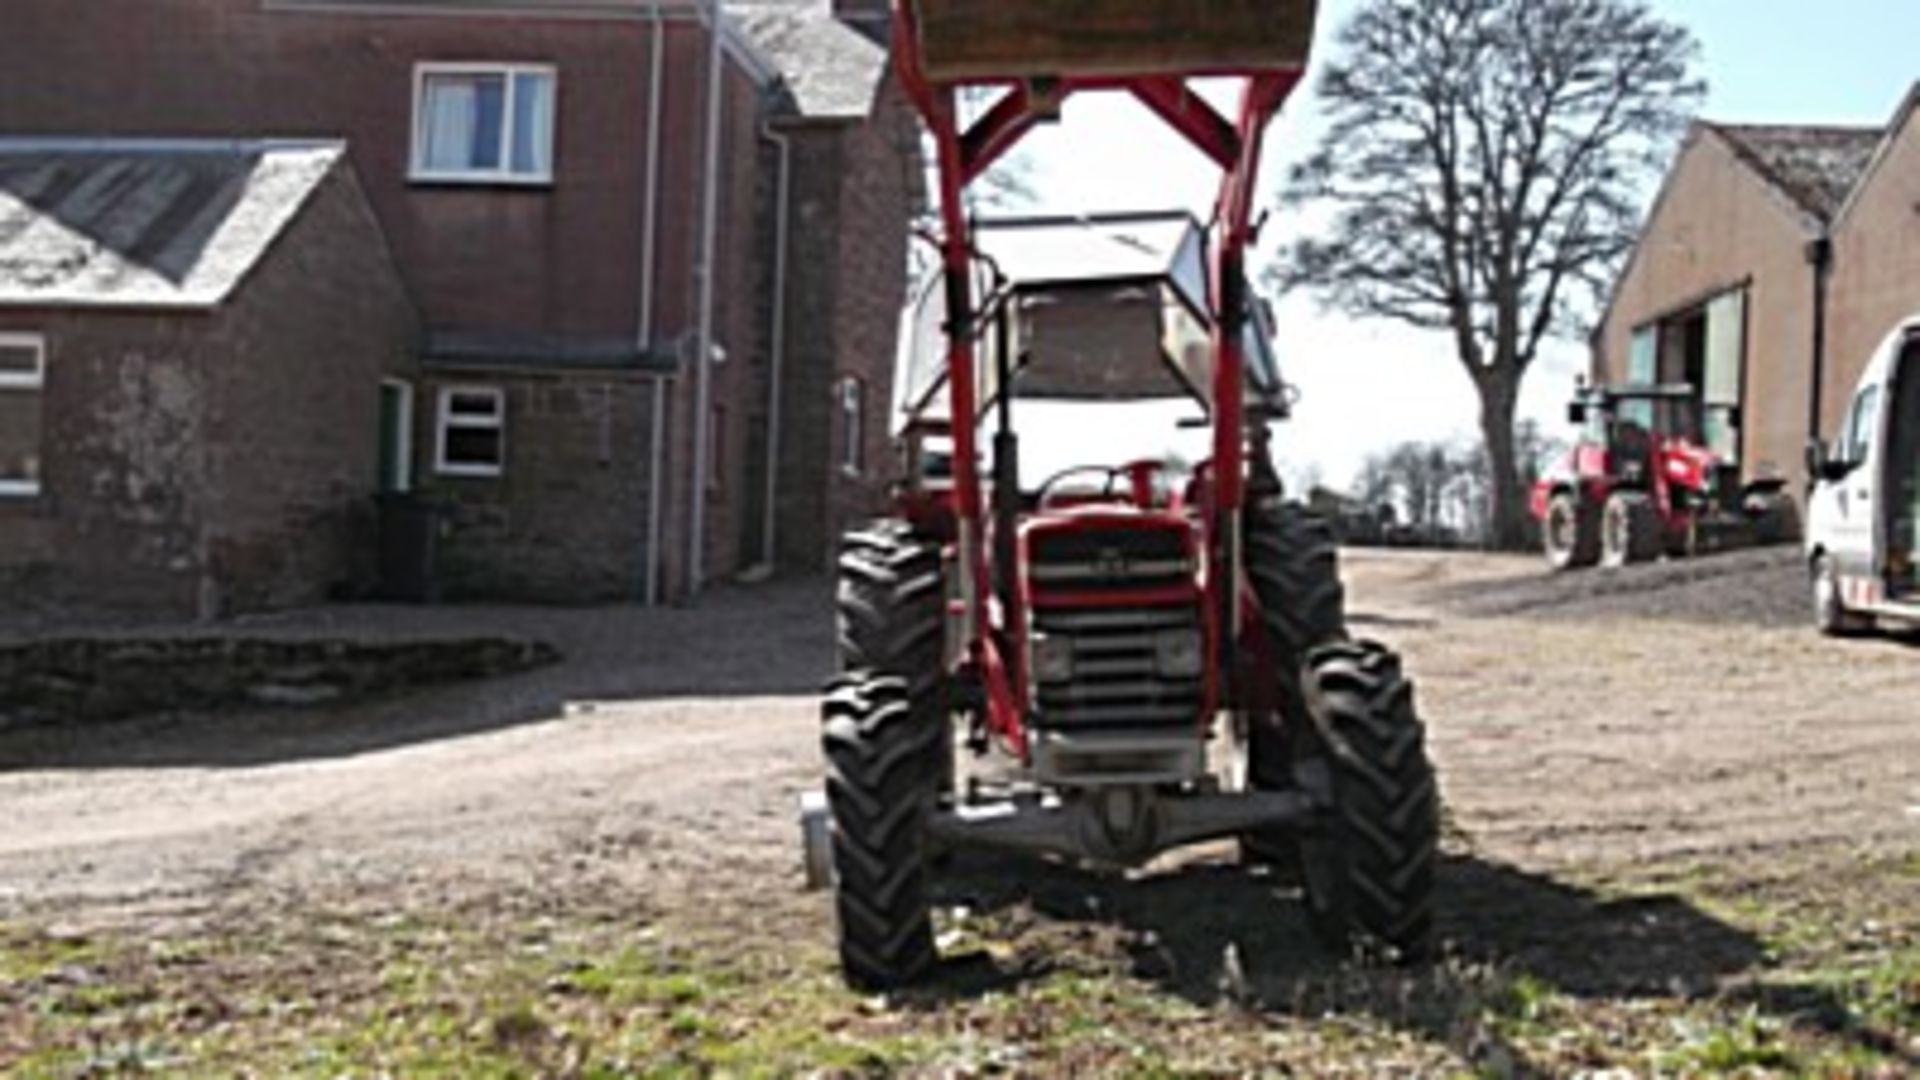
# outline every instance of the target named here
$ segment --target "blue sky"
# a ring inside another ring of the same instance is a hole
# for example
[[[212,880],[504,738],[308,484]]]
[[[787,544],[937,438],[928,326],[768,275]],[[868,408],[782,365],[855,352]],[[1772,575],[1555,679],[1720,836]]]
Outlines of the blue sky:
[[[1920,1],[1900,0],[1654,0],[1657,12],[1690,27],[1703,44],[1703,76],[1711,83],[1706,115],[1716,121],[1883,124],[1920,74]],[[1476,426],[1476,398],[1444,341],[1387,323],[1357,322],[1322,311],[1302,297],[1281,301],[1281,355],[1305,395],[1299,415],[1277,438],[1286,470],[1344,487],[1368,453],[1406,438],[1471,438]],[[1218,181],[1206,162],[1127,99],[1102,95],[1069,103],[1063,124],[1043,130],[1025,145],[1041,212],[1066,213],[1186,206],[1205,214]],[[1139,456],[1141,430],[1166,431],[1164,445],[1192,455],[1202,450],[1193,437],[1174,434],[1168,409],[1124,408],[1102,412],[1081,408],[1035,427],[1062,437],[1029,441],[1027,456],[1036,472],[1047,465]],[[1524,410],[1557,425],[1584,351],[1572,342],[1556,344],[1529,376]],[[1272,133],[1264,184],[1273,191],[1287,164],[1308,152],[1320,127],[1310,92],[1303,90]],[[1320,34],[1322,50],[1359,0],[1324,0]],[[1268,252],[1284,240],[1289,224],[1276,217],[1264,247]]]

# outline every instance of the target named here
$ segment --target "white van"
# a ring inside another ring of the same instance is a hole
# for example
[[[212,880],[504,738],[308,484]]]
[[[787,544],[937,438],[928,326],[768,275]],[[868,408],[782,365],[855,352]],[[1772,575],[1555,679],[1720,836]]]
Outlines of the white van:
[[[1831,635],[1864,632],[1886,622],[1920,626],[1920,316],[1915,316],[1895,331],[1879,349],[1860,380],[1838,440],[1831,446],[1812,445],[1808,461],[1816,486],[1810,499],[1806,538],[1818,626]]]

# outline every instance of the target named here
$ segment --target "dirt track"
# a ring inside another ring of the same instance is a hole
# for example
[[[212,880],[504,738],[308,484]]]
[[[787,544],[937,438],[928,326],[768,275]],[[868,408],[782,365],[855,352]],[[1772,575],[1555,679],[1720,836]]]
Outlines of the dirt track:
[[[327,714],[164,719],[64,735],[15,735],[0,741],[0,916],[56,913],[66,919],[195,914],[308,899],[471,900],[499,891],[616,890],[670,908],[700,897],[797,885],[792,800],[817,779],[811,690],[828,664],[824,587],[810,584],[717,596],[704,611],[663,614],[459,612],[413,615],[405,633],[430,633],[435,622],[516,629],[555,640],[571,659],[549,672]],[[1477,855],[1537,871],[1576,866],[1605,871],[1756,856],[1829,844],[1920,847],[1920,731],[1915,649],[1895,642],[1824,642],[1799,626],[1714,623],[1713,588],[1733,604],[1798,592],[1790,559],[1741,555],[1733,564],[1569,583],[1542,579],[1531,560],[1360,553],[1348,558],[1357,631],[1402,646],[1419,678],[1453,826]],[[373,610],[327,614],[330,632],[398,617]],[[1668,610],[1670,619],[1621,617],[1635,601]]]

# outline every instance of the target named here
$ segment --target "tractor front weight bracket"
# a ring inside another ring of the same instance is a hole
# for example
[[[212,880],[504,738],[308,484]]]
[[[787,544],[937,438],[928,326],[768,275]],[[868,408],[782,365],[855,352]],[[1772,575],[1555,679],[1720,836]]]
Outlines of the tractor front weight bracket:
[[[1224,793],[1215,791],[1170,795],[1150,787],[1105,787],[1054,796],[1027,795],[961,805],[934,813],[929,823],[929,837],[954,848],[984,847],[1057,857],[1108,867],[1136,867],[1168,850],[1263,829],[1299,826],[1320,812],[1312,798],[1301,792]]]

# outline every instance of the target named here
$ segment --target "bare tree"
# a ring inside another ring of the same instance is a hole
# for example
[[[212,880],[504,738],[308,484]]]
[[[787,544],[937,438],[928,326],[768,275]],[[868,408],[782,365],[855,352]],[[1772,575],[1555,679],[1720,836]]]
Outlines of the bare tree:
[[[1657,17],[1643,0],[1368,0],[1338,35],[1339,52],[1317,89],[1331,122],[1316,153],[1293,171],[1285,202],[1334,210],[1327,236],[1291,246],[1276,273],[1282,286],[1310,288],[1326,302],[1355,316],[1388,318],[1451,335],[1456,354],[1480,393],[1482,433],[1490,461],[1493,538],[1504,546],[1521,543],[1527,532],[1524,494],[1516,464],[1514,420],[1522,381],[1547,336],[1572,333],[1635,240],[1643,182],[1664,163],[1705,91],[1692,72],[1699,48],[1688,30]]]

